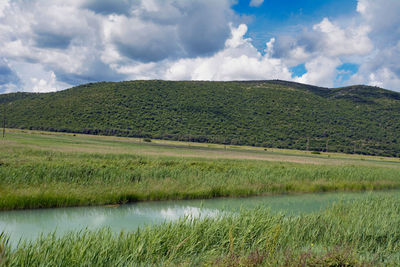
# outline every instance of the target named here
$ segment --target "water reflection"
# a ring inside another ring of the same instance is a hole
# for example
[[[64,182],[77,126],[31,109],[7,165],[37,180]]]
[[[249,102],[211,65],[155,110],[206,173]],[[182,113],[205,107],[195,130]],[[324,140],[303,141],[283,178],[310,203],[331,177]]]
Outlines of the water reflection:
[[[208,200],[151,202],[117,206],[85,207],[50,209],[15,211],[0,212],[0,232],[4,231],[10,235],[10,240],[13,245],[17,244],[18,240],[32,240],[40,235],[56,231],[57,236],[66,232],[88,228],[92,230],[102,227],[108,227],[116,232],[123,230],[128,231],[135,230],[139,227],[160,223],[166,221],[174,221],[184,216],[201,217],[217,217],[224,211],[233,213],[241,208],[252,208],[262,206],[267,207],[273,212],[283,212],[289,214],[307,213],[319,210],[338,200],[351,201],[364,198],[372,194],[398,195],[399,191],[391,191],[389,192],[357,193],[337,193],[273,196],[231,199],[227,198]]]

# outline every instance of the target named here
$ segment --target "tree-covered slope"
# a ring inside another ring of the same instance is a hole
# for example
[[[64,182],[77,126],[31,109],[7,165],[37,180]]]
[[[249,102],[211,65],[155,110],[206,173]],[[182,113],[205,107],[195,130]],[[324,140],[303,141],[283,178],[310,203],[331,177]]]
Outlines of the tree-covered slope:
[[[103,82],[83,85],[55,93],[35,94],[20,93],[0,95],[1,113],[6,105],[7,127],[112,135],[132,136],[194,141],[250,145],[270,147],[338,151],[344,152],[394,156],[400,156],[400,94],[375,87],[359,86],[331,89],[281,81],[212,82],[192,81],[156,81]]]

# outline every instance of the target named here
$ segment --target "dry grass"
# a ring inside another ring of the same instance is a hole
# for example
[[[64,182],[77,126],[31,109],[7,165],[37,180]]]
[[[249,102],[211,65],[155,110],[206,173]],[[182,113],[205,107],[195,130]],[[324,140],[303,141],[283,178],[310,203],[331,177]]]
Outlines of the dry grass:
[[[308,151],[289,150],[285,149],[266,148],[242,146],[227,146],[216,144],[195,143],[161,140],[154,140],[150,143],[143,142],[141,138],[130,138],[107,136],[99,136],[79,134],[61,133],[13,129],[7,129],[7,138],[0,141],[3,146],[7,145],[28,147],[35,149],[49,150],[54,151],[71,153],[75,152],[90,153],[113,154],[123,154],[176,157],[216,159],[234,159],[257,160],[279,162],[289,162],[305,164],[335,165],[388,166],[393,166],[393,164],[400,164],[400,159],[396,158],[356,155],[337,153],[322,153],[319,155],[315,155]],[[35,142],[37,138],[45,139],[46,142]],[[17,142],[23,138],[26,142]],[[32,142],[27,142],[30,138]]]
[[[115,204],[136,201],[249,196],[270,194],[338,191],[382,190],[400,188],[400,163],[395,159],[371,159],[329,158],[325,155],[294,154],[237,148],[224,149],[211,147],[164,143],[147,143],[125,138],[80,135],[14,131],[7,134],[0,147],[0,209],[15,209],[88,205]]]

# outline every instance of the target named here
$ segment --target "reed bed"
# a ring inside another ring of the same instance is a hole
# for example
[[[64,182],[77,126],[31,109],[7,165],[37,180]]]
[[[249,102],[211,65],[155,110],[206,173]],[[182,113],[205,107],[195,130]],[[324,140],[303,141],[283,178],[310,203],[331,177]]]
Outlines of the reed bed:
[[[214,218],[184,218],[178,221],[140,229],[134,232],[123,232],[114,235],[108,228],[94,231],[84,230],[67,234],[61,237],[51,234],[32,242],[20,243],[16,248],[4,247],[0,252],[0,260],[4,266],[174,266],[345,266],[400,266],[400,197],[371,197],[357,202],[339,202],[321,212],[296,216],[273,214],[262,208],[251,210],[243,210],[237,214],[228,214]]]
[[[269,194],[338,191],[378,190],[400,188],[400,164],[384,165],[347,165],[341,166],[246,160],[190,158],[120,154],[69,152],[60,152],[13,145],[0,147],[0,210],[111,204],[150,200],[185,199],[247,196]]]

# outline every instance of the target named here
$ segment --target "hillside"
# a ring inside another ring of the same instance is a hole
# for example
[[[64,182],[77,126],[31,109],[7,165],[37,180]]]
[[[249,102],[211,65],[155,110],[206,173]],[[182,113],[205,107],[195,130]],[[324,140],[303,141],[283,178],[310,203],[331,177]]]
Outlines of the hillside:
[[[400,157],[400,94],[375,87],[358,86],[330,89],[283,81],[208,82],[198,81],[154,81],[105,82],[86,84],[55,93],[17,93],[0,95],[0,113],[6,105],[7,128],[16,128],[109,135],[129,136],[217,143],[238,144],[269,147],[333,151]]]

